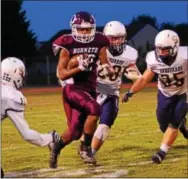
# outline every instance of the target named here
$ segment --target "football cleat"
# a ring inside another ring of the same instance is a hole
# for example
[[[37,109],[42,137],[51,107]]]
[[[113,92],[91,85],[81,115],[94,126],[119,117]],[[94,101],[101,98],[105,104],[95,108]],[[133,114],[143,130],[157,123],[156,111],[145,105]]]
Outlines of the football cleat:
[[[80,145],[79,149],[78,150],[78,154],[80,154],[80,157],[83,159],[84,163],[92,165],[96,165],[96,160],[93,155],[91,149],[91,147],[87,146]]]
[[[50,160],[49,165],[50,163],[50,168],[57,168],[57,161],[59,153],[58,155],[54,150],[54,149],[50,151]]]
[[[58,155],[55,151],[55,146],[58,142],[60,139],[60,137],[56,131],[55,130],[51,132],[52,136],[52,140],[53,139],[51,143],[48,145],[50,152],[50,159],[49,164],[50,162],[50,168],[57,168],[57,160],[59,153]]]
[[[152,156],[152,159],[153,163],[159,164],[165,159],[166,153],[164,151],[160,150]]]

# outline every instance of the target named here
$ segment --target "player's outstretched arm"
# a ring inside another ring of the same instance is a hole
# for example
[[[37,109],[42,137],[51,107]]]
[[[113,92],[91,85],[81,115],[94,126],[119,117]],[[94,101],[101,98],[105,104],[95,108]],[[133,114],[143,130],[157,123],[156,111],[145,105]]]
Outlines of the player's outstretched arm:
[[[61,80],[65,80],[70,78],[74,76],[76,74],[82,71],[80,68],[76,67],[77,68],[67,69],[67,66],[70,59],[70,57],[69,53],[66,49],[62,49],[59,56],[59,60],[57,68],[57,72],[58,76]]]
[[[142,77],[135,82],[132,86],[130,90],[132,93],[136,93],[140,91],[152,80],[155,75],[156,74],[149,69],[147,69],[144,73]]]
[[[122,102],[126,102],[130,99],[129,98],[133,96],[133,94],[138,92],[142,90],[153,78],[155,74],[154,72],[153,72],[149,69],[147,69],[142,76],[142,77],[137,80],[132,86],[129,91],[124,94],[122,100]]]
[[[30,129],[29,125],[25,119],[24,116],[24,111],[20,110],[10,109],[11,110],[7,111],[7,114],[23,138],[24,140],[32,144],[39,146],[46,146],[50,144],[48,143],[51,143],[53,139],[52,138],[52,134],[48,133],[49,134],[42,134],[32,129]]]

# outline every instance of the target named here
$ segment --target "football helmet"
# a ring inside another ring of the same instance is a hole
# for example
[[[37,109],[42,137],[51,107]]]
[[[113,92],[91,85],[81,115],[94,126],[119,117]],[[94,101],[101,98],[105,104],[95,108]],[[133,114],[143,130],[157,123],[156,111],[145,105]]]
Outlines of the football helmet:
[[[162,61],[165,62],[174,60],[178,50],[180,44],[180,40],[178,34],[175,32],[171,30],[164,30],[160,32],[159,32],[156,37],[155,40],[155,47],[156,55],[161,58]]]
[[[122,54],[124,49],[125,49],[126,39],[126,35],[127,35],[125,26],[120,22],[118,21],[112,21],[108,22],[105,26],[103,31],[104,35],[106,35],[108,38],[110,42],[110,46],[109,50],[111,53],[111,54],[115,56],[120,55]]]
[[[91,14],[87,12],[82,11],[77,13],[71,18],[70,25],[70,26],[72,30],[72,35],[75,40],[82,43],[88,43],[92,41],[94,39],[96,31],[96,23],[94,18]],[[85,30],[83,29],[87,29],[87,33],[81,33],[80,30]]]
[[[14,57],[8,57],[3,60],[1,64],[1,76],[2,84],[14,87],[17,89],[21,88],[23,86],[24,82],[25,74],[26,72],[24,63],[19,59]]]

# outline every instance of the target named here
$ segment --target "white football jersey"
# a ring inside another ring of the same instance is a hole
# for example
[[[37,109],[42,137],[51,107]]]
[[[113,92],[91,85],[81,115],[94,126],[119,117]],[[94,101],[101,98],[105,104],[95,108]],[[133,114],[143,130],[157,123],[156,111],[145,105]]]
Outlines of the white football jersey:
[[[7,112],[10,111],[19,112],[24,112],[25,106],[27,103],[26,99],[21,92],[10,86],[2,85],[1,86],[1,120],[7,117],[9,117],[8,116]],[[16,116],[16,113],[15,114]]]
[[[97,91],[101,93],[111,95],[115,95],[119,96],[120,84],[121,86],[122,80],[122,76],[124,72],[125,68],[133,64],[135,64],[138,57],[138,51],[128,45],[126,45],[126,47],[121,55],[117,56],[113,56],[107,49],[107,55],[109,63],[113,66],[115,73],[114,75],[110,77],[107,75],[105,75],[104,70],[99,63],[100,63],[98,60],[97,77]]]
[[[158,74],[158,88],[164,95],[170,97],[168,96],[179,95],[185,93],[188,91],[187,87],[188,85],[188,48],[187,46],[185,47],[179,47],[179,49],[177,53],[177,56],[175,60],[171,65],[167,65],[160,60],[155,54],[155,51],[152,51],[148,53],[146,57],[147,67],[155,73]]]

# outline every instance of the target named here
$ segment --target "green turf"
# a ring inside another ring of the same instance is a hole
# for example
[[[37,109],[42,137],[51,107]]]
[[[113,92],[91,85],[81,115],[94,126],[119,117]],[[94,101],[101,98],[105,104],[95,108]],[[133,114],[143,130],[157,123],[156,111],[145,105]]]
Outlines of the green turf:
[[[89,177],[115,171],[121,169],[128,170],[128,174],[123,175],[120,177],[171,177],[188,177],[188,159],[187,141],[179,134],[178,138],[162,164],[158,165],[152,164],[150,163],[152,154],[158,150],[163,135],[159,130],[155,116],[156,100],[156,90],[146,90],[135,95],[127,104],[120,103],[120,109],[119,114],[113,127],[108,140],[97,154],[96,158],[99,165],[106,170],[96,173],[94,169],[90,172],[80,175],[71,175],[74,177]],[[6,173],[15,171],[20,172],[46,168],[48,168],[49,152],[47,147],[38,147],[25,142],[14,127],[10,120],[4,120],[2,127],[2,165]],[[25,117],[30,125],[30,127],[41,132],[48,132],[55,129],[60,133],[66,128],[66,122],[61,100],[61,93],[47,93],[45,94],[34,94],[26,95],[28,102],[28,104],[26,108]],[[59,160],[59,167],[65,167],[67,171],[82,169],[88,170],[88,166],[85,166],[77,153],[79,142],[73,142],[62,151]],[[41,175],[47,177],[54,175],[55,171],[53,172]]]

